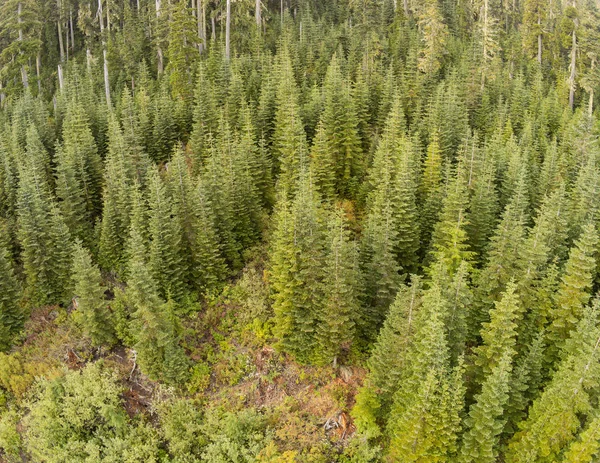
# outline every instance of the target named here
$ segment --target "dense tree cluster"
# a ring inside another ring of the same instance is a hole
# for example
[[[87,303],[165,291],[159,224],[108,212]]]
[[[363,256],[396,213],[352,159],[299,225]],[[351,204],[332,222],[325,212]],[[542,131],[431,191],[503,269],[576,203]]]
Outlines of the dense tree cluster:
[[[2,0],[0,8],[0,349],[6,352],[23,342],[24,326],[35,308],[60,305],[97,350],[125,346],[135,351],[137,366],[152,380],[181,389],[195,371],[184,341],[183,313],[216,297],[260,255],[266,262],[263,279],[270,293],[268,342],[297,362],[320,366],[365,364],[368,370],[352,412],[358,430],[339,462],[593,462],[600,456],[600,300],[594,296],[600,286],[600,125],[596,109],[600,79],[600,10],[595,2],[584,0],[457,1],[453,0],[230,1]],[[145,422],[132,422],[120,405],[118,382],[98,363],[77,372],[41,381],[27,406],[23,437],[14,429],[21,418],[10,404],[0,411],[0,456],[46,461],[285,461],[268,438],[267,424],[260,415],[205,417],[187,400],[173,399],[159,411],[160,432]],[[139,453],[123,458],[134,441]]]

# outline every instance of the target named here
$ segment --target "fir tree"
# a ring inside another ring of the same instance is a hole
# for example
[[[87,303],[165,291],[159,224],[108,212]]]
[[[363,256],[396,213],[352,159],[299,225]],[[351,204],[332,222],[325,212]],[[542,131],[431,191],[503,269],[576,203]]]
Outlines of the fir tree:
[[[463,438],[460,460],[464,462],[493,463],[497,461],[498,455],[498,441],[504,425],[504,410],[509,397],[508,393],[510,384],[511,372],[512,351],[508,350],[503,355],[482,384],[482,390],[475,398],[475,403],[470,407],[469,418],[465,420],[467,430]]]
[[[148,265],[161,296],[165,299],[172,298],[178,300],[184,295],[186,288],[185,275],[189,270],[185,267],[182,252],[182,231],[177,217],[173,217],[173,205],[169,198],[163,181],[157,169],[152,169],[149,174],[148,183],[149,229],[150,243]]]
[[[88,250],[83,247],[80,241],[77,241],[74,246],[72,274],[74,296],[77,318],[80,322],[84,331],[90,338],[94,346],[110,345],[115,341],[110,314],[104,295],[105,289],[102,284],[100,270],[92,261]]]
[[[360,315],[359,284],[360,280],[356,244],[350,240],[343,212],[338,210],[334,212],[330,220],[327,237],[326,254],[324,266],[323,292],[324,296],[322,312],[319,318],[316,334],[321,360],[325,362],[332,361],[335,367],[339,354],[343,348],[348,348],[354,339],[354,327]]]
[[[327,140],[327,152],[331,159],[330,163],[334,170],[336,181],[336,189],[340,194],[347,195],[357,190],[358,176],[362,173],[363,167],[361,163],[361,142],[358,131],[358,120],[350,92],[350,88],[343,76],[336,55],[334,55],[328,68],[324,83],[324,96],[325,102],[322,121]]]
[[[416,327],[415,323],[421,304],[423,288],[421,279],[416,275],[411,278],[410,286],[402,285],[399,290],[394,302],[391,306],[382,328],[374,345],[368,362],[369,368],[369,387],[374,389],[377,393],[376,399],[382,408],[382,413],[386,413],[389,409],[393,395],[398,388],[400,379],[403,373],[405,363],[409,360],[407,352],[414,339]]]
[[[0,247],[0,348],[1,351],[7,350],[10,346],[13,336],[23,327],[24,321],[24,314],[19,306],[20,288],[20,284],[15,274],[12,258],[2,242]]]
[[[555,306],[551,313],[552,320],[548,330],[548,338],[552,346],[553,351],[559,350],[569,336],[571,331],[575,328],[583,313],[583,309],[590,299],[592,286],[597,266],[596,259],[599,238],[595,225],[590,223],[584,227],[580,238],[571,249],[562,280],[555,298]]]
[[[323,245],[324,233],[319,201],[316,196],[311,180],[307,173],[303,173],[297,193],[293,203],[282,196],[277,207],[272,246],[270,280],[273,290],[274,330],[279,339],[280,347],[293,354],[298,360],[306,362],[313,358],[315,345],[315,325],[322,310],[323,297],[322,276],[324,260]]]
[[[448,310],[439,288],[435,287],[429,289],[423,300],[423,306],[420,312],[420,324],[415,335],[415,342],[408,353],[409,360],[401,387],[396,393],[391,415],[396,418],[387,425],[390,442],[388,453],[389,458],[399,461],[418,461],[427,460],[440,461],[449,460],[456,451],[458,435],[460,428],[460,412],[463,407],[464,388],[462,384],[463,367],[461,361],[455,369],[451,369],[449,353],[443,321]]]
[[[172,305],[164,302],[159,296],[157,285],[152,277],[146,258],[147,252],[143,235],[138,228],[138,224],[133,219],[130,231],[129,246],[130,257],[128,263],[127,294],[133,313],[133,331],[138,361],[142,370],[152,378],[166,380],[170,382],[177,382],[186,376],[186,361],[184,352],[178,344],[177,335],[173,321]]]
[[[91,244],[92,236],[92,225],[101,210],[102,165],[91,129],[89,121],[80,103],[72,102],[68,107],[66,116],[63,126],[63,143],[57,149],[57,164],[56,171],[57,177],[56,194],[60,201],[59,205],[65,221],[71,232],[86,244]]]
[[[527,419],[519,424],[520,431],[516,433],[510,441],[506,455],[506,461],[512,463],[530,461],[537,461],[541,463],[555,461],[566,446],[573,441],[581,426],[581,417],[591,412],[590,393],[593,387],[597,389],[600,364],[597,360],[600,335],[597,325],[597,301],[594,307],[588,309],[566,346],[566,354],[558,367],[556,372],[540,396],[530,408]]]

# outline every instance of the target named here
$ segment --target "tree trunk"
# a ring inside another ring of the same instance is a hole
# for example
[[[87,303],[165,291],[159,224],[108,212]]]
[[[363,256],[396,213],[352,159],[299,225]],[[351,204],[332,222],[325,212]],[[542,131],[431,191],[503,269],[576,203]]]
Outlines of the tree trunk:
[[[89,49],[89,45],[86,49],[86,59],[87,71],[90,72],[91,72],[91,66],[92,56],[90,48]]]
[[[18,4],[17,18],[18,26],[18,38],[19,42],[23,42],[23,32],[21,27],[22,21],[22,16],[21,18],[22,10],[22,4],[20,1]],[[21,65],[21,74],[23,86],[24,88],[28,88],[28,78],[27,71],[25,65]]]
[[[58,69],[57,67],[58,73],[59,89],[62,90],[64,86],[64,81],[63,76],[62,65],[60,64],[58,64]]]
[[[104,80],[106,101],[108,106],[111,107],[110,90],[107,56],[106,43],[104,36],[103,12],[102,7],[102,0],[98,0],[98,16],[100,25],[100,29],[102,37],[103,59]]]
[[[69,17],[69,24],[71,36],[71,45],[73,53],[75,51],[74,44],[74,29],[73,20],[72,11],[70,8]]]
[[[280,10],[281,24],[283,27],[284,16],[283,18],[284,12],[284,0],[280,0]]]
[[[226,5],[226,32],[225,43],[225,58],[228,62],[230,59],[230,38],[231,16],[231,0],[227,0]]]
[[[262,23],[261,10],[261,0],[256,0],[255,5],[255,19],[257,27],[260,33],[260,31]]]
[[[65,54],[63,38],[62,33],[62,29],[60,19],[57,22],[57,28],[59,43],[60,61],[63,62],[65,61]]]
[[[573,111],[574,103],[575,84],[576,70],[576,56],[577,48],[576,25],[576,20],[572,34],[572,41],[571,60],[570,65],[569,88],[569,108]]]
[[[216,30],[215,19],[213,15],[211,18],[211,39],[214,41],[216,41]]]
[[[403,5],[404,13],[407,18],[409,17],[409,11],[408,0],[403,0]]]
[[[158,61],[157,66],[159,75],[163,73],[164,69],[163,53],[160,44],[157,44],[157,55]],[[158,21],[160,17],[161,1],[161,0],[156,0],[155,3],[156,13],[156,17]]]
[[[42,90],[41,85],[41,76],[40,72],[41,66],[41,57],[39,53],[39,51],[36,57],[36,72],[38,91],[38,95],[41,94]]]
[[[198,47],[199,49],[199,53],[202,53],[205,48],[205,43],[206,39],[205,32],[205,27],[204,8],[202,0],[197,0],[197,25],[199,41]]]

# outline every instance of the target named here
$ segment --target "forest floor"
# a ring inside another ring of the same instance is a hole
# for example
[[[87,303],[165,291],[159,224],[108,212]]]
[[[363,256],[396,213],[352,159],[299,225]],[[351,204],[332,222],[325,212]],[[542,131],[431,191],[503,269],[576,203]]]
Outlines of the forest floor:
[[[191,380],[181,389],[167,388],[151,380],[140,371],[134,350],[120,344],[109,349],[92,347],[63,307],[47,307],[34,310],[26,326],[22,344],[13,351],[20,360],[20,366],[13,366],[11,371],[0,371],[0,375],[14,383],[13,391],[24,397],[37,376],[52,378],[64,373],[66,369],[81,370],[87,363],[101,361],[116,372],[123,387],[123,404],[130,416],[143,417],[154,423],[157,418],[155,403],[166,396],[176,396],[196,399],[207,407],[222,407],[227,410],[255,409],[268,416],[279,449],[301,452],[320,446],[341,449],[355,430],[349,412],[366,373],[366,369],[355,366],[306,366],[299,364],[273,347],[263,329],[256,329],[257,324],[244,326],[241,306],[224,298],[204,306],[202,310],[189,313],[182,319],[183,332],[182,343],[192,361]]]

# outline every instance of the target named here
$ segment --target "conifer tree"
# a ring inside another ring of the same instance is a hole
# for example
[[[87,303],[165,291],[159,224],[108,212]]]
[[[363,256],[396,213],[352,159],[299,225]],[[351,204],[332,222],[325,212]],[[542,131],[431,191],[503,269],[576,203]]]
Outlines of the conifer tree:
[[[415,341],[408,355],[409,360],[401,387],[396,393],[391,414],[394,418],[388,425],[390,440],[388,457],[396,461],[419,461],[428,460],[439,461],[450,460],[457,449],[457,440],[460,427],[460,412],[463,407],[464,388],[462,384],[463,367],[461,361],[455,369],[450,369],[448,348],[443,322],[447,309],[444,299],[439,288],[435,287],[430,288],[424,297],[419,319],[420,324],[415,336]]]
[[[596,416],[588,422],[590,423],[585,428],[579,435],[579,439],[571,444],[565,454],[561,462],[566,463],[592,463],[598,455],[600,448],[600,418]]]
[[[443,198],[442,179],[443,165],[442,154],[440,149],[438,132],[436,130],[431,136],[424,163],[423,171],[419,186],[421,230],[421,250],[428,250],[430,247],[430,242],[434,227],[438,220],[440,205]]]
[[[409,273],[417,270],[418,264],[418,254],[420,246],[420,232],[416,200],[418,171],[417,170],[420,163],[414,145],[408,140],[404,139],[398,142],[397,146],[398,152],[393,154],[397,161],[396,169],[397,175],[394,187],[395,205],[395,219],[397,230],[397,239],[396,250],[399,264],[403,271]]]
[[[548,329],[548,338],[551,343],[554,352],[560,349],[568,337],[570,332],[575,328],[583,313],[583,309],[590,299],[592,286],[597,268],[596,259],[599,239],[595,224],[589,223],[583,229],[581,237],[571,249],[562,280],[555,298],[555,306],[551,314],[552,321]]]
[[[358,120],[350,92],[350,87],[342,75],[337,56],[334,55],[328,68],[324,83],[324,110],[322,116],[322,121],[327,140],[327,152],[330,157],[330,161],[335,173],[337,192],[344,195],[350,194],[357,189],[356,182],[363,169],[361,162],[361,142],[358,131]]]
[[[494,301],[498,301],[502,292],[506,289],[506,285],[519,274],[519,261],[525,240],[528,203],[525,190],[525,179],[522,178],[503,214],[500,223],[490,240],[486,263],[476,279],[476,290],[475,294],[477,306],[471,333],[478,330],[478,324],[488,319],[488,311],[492,308]]]
[[[324,259],[323,247],[324,233],[319,201],[308,173],[303,172],[294,202],[289,201],[282,195],[277,206],[270,264],[270,279],[273,291],[274,330],[279,339],[281,348],[291,353],[300,361],[307,362],[314,356],[315,340],[315,324],[322,311],[323,295],[322,279]]]
[[[587,309],[585,314],[566,346],[566,355],[559,365],[555,373],[543,392],[530,408],[527,418],[519,424],[520,431],[515,434],[509,442],[505,460],[511,463],[531,461],[543,463],[555,461],[561,453],[574,439],[581,426],[581,419],[591,412],[591,390],[597,389],[600,365],[598,361],[600,335],[597,325],[598,304],[596,300],[593,307]]]
[[[66,302],[70,276],[69,270],[71,262],[70,235],[61,215],[51,196],[49,187],[45,181],[44,173],[41,166],[32,160],[27,160],[20,169],[17,210],[17,223],[18,227],[17,236],[22,249],[21,258],[26,279],[25,296],[32,306]]]
[[[129,248],[130,258],[128,262],[127,281],[127,293],[133,313],[133,333],[136,341],[135,346],[138,361],[142,370],[152,378],[165,380],[172,383],[176,383],[185,379],[187,372],[185,355],[178,343],[172,311],[172,304],[166,303],[159,297],[157,285],[152,276],[146,259],[147,253],[143,235],[138,228],[137,220],[133,220],[130,231]]]
[[[183,296],[186,289],[185,275],[190,270],[185,267],[182,252],[182,231],[177,217],[173,217],[173,205],[167,194],[166,188],[157,169],[153,169],[149,172],[148,185],[149,229],[150,243],[148,265],[158,289],[159,295],[165,299],[171,298],[178,300]]]
[[[406,285],[401,286],[392,305],[377,339],[374,345],[368,362],[369,368],[368,386],[377,392],[376,399],[384,415],[389,409],[393,396],[399,385],[399,380],[403,374],[404,366],[408,360],[407,355],[408,350],[414,339],[416,328],[415,323],[421,304],[423,290],[421,278],[413,274],[410,286]]]
[[[489,376],[500,361],[505,353],[515,349],[518,322],[522,316],[522,310],[519,303],[516,284],[510,282],[507,287],[500,301],[495,303],[495,307],[490,313],[490,321],[483,324],[481,332],[481,337],[484,343],[475,349],[475,363],[484,376]]]
[[[100,211],[101,205],[102,173],[102,164],[90,126],[89,121],[81,104],[72,101],[68,106],[63,128],[63,144],[57,147],[56,171],[57,179],[56,192],[65,222],[73,234],[87,245],[91,244],[92,236],[92,225]]]
[[[512,351],[508,350],[503,354],[498,363],[486,378],[483,383],[481,392],[475,398],[475,403],[470,407],[469,418],[465,420],[467,430],[463,438],[460,460],[464,462],[493,463],[497,461],[498,455],[498,440],[504,424],[504,409],[509,397],[509,391],[511,372]]]
[[[374,338],[385,317],[387,309],[393,300],[400,280],[399,269],[395,252],[395,246],[397,242],[397,229],[392,199],[391,171],[388,165],[382,173],[381,183],[373,193],[372,205],[364,221],[364,227],[361,242],[361,268],[364,275],[365,302],[364,315],[362,319],[360,328],[362,337],[368,339]]]
[[[138,175],[138,167],[132,160],[132,151],[126,143],[122,132],[115,117],[112,114],[109,118],[109,125],[108,136],[109,140],[107,157],[105,163],[102,221],[100,225],[99,254],[99,262],[105,269],[115,271],[119,274],[124,273],[125,268],[124,241],[122,237],[128,233],[131,208],[130,198],[132,194],[133,185]],[[145,172],[142,168],[140,173]]]
[[[20,284],[15,274],[12,259],[7,249],[5,248],[4,243],[0,243],[0,351],[7,350],[10,346],[13,336],[23,327],[24,319],[24,314],[19,306]]]
[[[278,185],[278,190],[283,191],[287,194],[292,194],[300,172],[308,166],[308,151],[305,131],[300,115],[300,107],[298,101],[298,91],[292,68],[291,60],[287,54],[282,54],[279,62],[276,102],[272,151],[276,170],[279,174]]]
[[[331,202],[335,199],[335,172],[327,141],[327,135],[321,120],[317,127],[311,150],[310,169],[315,185],[324,201]]]
[[[193,243],[194,261],[192,270],[192,274],[198,288],[205,291],[209,291],[217,289],[227,275],[227,268],[222,255],[217,234],[217,228],[215,225],[215,219],[209,199],[201,179],[199,179],[193,197],[195,206],[196,218],[196,231],[195,242]]]
[[[94,346],[111,345],[115,339],[109,310],[104,295],[105,289],[102,284],[100,270],[92,261],[89,251],[85,249],[80,241],[76,241],[74,247],[72,273],[73,288],[76,302],[77,318],[80,322],[84,331],[90,338]]]
[[[316,331],[316,336],[321,360],[325,362],[332,361],[335,367],[341,348],[349,347],[354,337],[354,327],[360,315],[359,288],[360,279],[356,244],[350,240],[345,218],[341,209],[333,212],[328,228],[325,260],[324,265],[323,294],[323,304]]]
[[[450,275],[454,275],[462,261],[469,262],[473,260],[473,253],[469,248],[466,226],[468,225],[468,193],[465,180],[459,169],[463,168],[459,165],[458,169],[447,186],[447,190],[442,205],[439,221],[435,226],[432,238],[430,255],[433,260],[444,264]]]

